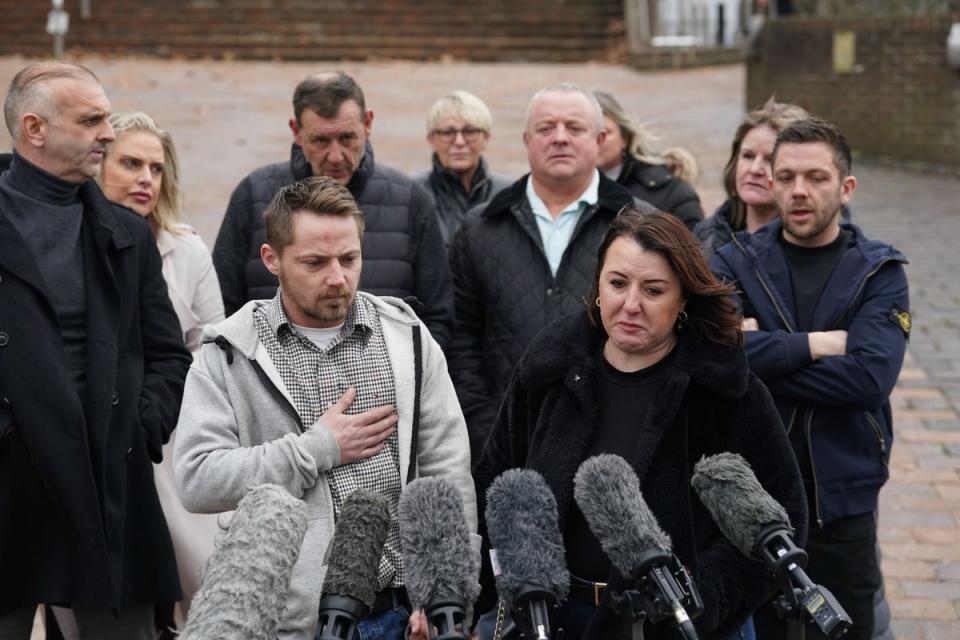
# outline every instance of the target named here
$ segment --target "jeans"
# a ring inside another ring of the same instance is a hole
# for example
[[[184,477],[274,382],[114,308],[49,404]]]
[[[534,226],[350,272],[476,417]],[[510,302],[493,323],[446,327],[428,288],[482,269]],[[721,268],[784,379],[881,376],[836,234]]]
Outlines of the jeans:
[[[383,613],[378,616],[361,621],[357,627],[357,634],[360,640],[403,640],[410,612],[401,606]]]

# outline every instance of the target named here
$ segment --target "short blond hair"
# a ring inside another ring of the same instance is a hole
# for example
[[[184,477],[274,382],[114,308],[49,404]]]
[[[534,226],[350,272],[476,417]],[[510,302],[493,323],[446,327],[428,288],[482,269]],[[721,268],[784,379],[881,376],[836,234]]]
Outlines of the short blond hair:
[[[489,133],[492,128],[492,116],[488,107],[480,98],[466,91],[458,90],[450,93],[436,101],[429,110],[426,120],[426,126],[428,135],[434,131],[441,120],[447,117],[453,117],[462,119],[471,126]]]
[[[142,112],[122,112],[113,114],[108,118],[118,141],[124,133],[132,131],[146,131],[157,137],[163,147],[164,163],[160,191],[155,209],[149,215],[158,228],[174,234],[179,233],[178,225],[182,220],[179,204],[179,167],[176,153],[172,138],[168,132],[160,128],[151,116]],[[114,142],[107,146],[106,155],[110,154]],[[103,168],[97,180],[102,184]]]

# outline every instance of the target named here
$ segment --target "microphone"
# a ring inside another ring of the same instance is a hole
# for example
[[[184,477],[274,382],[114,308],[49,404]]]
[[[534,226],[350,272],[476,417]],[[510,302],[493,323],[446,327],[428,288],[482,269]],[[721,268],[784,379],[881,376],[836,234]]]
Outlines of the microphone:
[[[210,638],[223,638],[233,640],[275,640],[284,607],[291,574],[298,557],[307,526],[306,505],[276,485],[265,484],[253,488],[244,496],[230,520],[229,528],[221,534],[214,552],[207,563],[199,591],[193,601],[181,638],[185,640],[204,640]]]
[[[614,595],[614,601],[621,612],[630,614],[636,624],[648,619],[653,623],[670,618],[687,639],[698,638],[691,619],[703,611],[703,603],[690,575],[671,551],[671,538],[662,530],[641,495],[639,479],[627,461],[617,455],[603,454],[589,458],[582,463],[574,479],[574,497],[590,528],[613,565],[625,578],[636,580],[637,588]]]
[[[478,582],[479,566],[470,544],[470,533],[464,511],[462,494],[448,479],[440,477],[419,478],[407,485],[400,497],[398,506],[399,524],[406,587],[413,609],[425,609],[431,640],[467,640],[469,636],[466,619],[466,607],[478,597],[480,588]]]
[[[485,513],[498,592],[526,640],[548,640],[559,637],[560,629],[554,633],[553,624],[561,601],[565,600],[569,590],[570,576],[566,567],[564,546],[558,526],[558,517],[555,497],[540,474],[532,470],[511,469],[498,476],[487,490],[487,504]]]
[[[328,563],[319,603],[319,618],[315,640],[352,640],[357,637],[356,630],[358,622],[370,616],[374,602],[379,566],[391,521],[390,505],[386,497],[368,489],[357,489],[349,494],[342,506],[333,536],[326,552]]]
[[[702,459],[695,465],[691,485],[725,537],[744,555],[761,560],[776,578],[782,594],[775,604],[778,613],[796,625],[803,625],[804,613],[830,638],[840,638],[852,625],[852,620],[829,590],[812,582],[803,570],[808,554],[796,546],[791,537],[793,533],[786,510],[762,486],[744,457],[733,453],[720,453]]]

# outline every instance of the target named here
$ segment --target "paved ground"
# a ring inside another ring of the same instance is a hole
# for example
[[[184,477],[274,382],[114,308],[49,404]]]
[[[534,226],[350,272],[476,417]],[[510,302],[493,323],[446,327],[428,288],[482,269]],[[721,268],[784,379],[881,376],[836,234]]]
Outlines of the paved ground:
[[[894,396],[897,438],[891,465],[892,479],[883,492],[880,523],[885,569],[897,636],[913,640],[960,639],[960,319],[960,264],[952,250],[960,232],[960,180],[878,167],[855,167],[860,184],[853,206],[855,219],[873,236],[891,241],[912,260],[908,268],[915,321],[909,357]],[[497,171],[519,176],[526,166],[520,136],[526,99],[538,88],[563,79],[613,91],[640,120],[650,122],[666,143],[687,146],[701,161],[700,194],[709,212],[723,199],[720,175],[732,133],[743,111],[743,69],[737,66],[688,71],[641,73],[606,65],[495,65],[391,63],[349,64],[342,66],[364,86],[369,106],[376,111],[373,139],[379,160],[411,172],[429,165],[422,118],[431,102],[448,90],[464,88],[486,99],[495,116],[494,136],[486,154]],[[182,161],[188,218],[211,244],[232,188],[252,168],[287,157],[290,135],[286,127],[293,85],[308,73],[332,67],[312,64],[197,62],[138,60],[112,61],[93,58],[84,61],[100,75],[116,110],[141,109],[151,112],[174,135]],[[0,85],[5,86],[24,61],[17,58],[0,58]],[[0,133],[0,150],[10,141]]]

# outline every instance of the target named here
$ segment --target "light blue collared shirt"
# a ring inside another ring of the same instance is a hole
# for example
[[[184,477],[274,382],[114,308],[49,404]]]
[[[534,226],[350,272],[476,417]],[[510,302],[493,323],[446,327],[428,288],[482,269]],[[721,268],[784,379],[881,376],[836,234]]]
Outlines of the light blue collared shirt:
[[[600,178],[599,171],[595,170],[592,181],[583,193],[571,203],[565,206],[559,215],[554,219],[543,201],[534,191],[532,175],[527,179],[526,196],[530,205],[540,233],[544,249],[552,274],[556,275],[559,265],[579,220],[586,208],[597,203]]]

